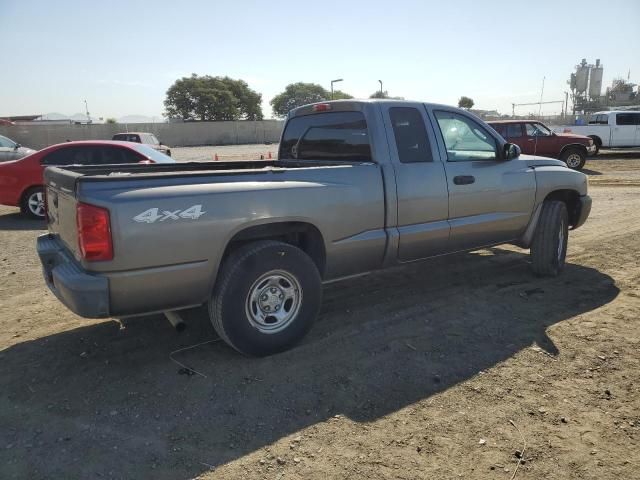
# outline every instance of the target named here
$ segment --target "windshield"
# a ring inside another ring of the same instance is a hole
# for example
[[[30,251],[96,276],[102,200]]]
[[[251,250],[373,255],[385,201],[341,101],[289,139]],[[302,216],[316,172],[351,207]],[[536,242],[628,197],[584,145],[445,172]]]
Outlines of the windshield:
[[[16,145],[17,144],[8,138],[0,135],[0,147],[9,148],[15,148]]]
[[[144,144],[130,142],[130,147],[157,163],[175,163],[175,160],[168,156]]]
[[[551,130],[544,125],[540,123],[532,123],[527,125],[527,132],[528,136],[536,137],[537,136],[551,136]]]

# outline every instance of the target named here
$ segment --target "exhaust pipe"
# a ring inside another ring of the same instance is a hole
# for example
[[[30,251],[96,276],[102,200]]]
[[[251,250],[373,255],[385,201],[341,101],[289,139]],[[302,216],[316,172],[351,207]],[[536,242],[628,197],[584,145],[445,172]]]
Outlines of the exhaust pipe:
[[[163,313],[177,332],[181,332],[185,330],[186,326],[180,314],[175,311],[168,311]]]

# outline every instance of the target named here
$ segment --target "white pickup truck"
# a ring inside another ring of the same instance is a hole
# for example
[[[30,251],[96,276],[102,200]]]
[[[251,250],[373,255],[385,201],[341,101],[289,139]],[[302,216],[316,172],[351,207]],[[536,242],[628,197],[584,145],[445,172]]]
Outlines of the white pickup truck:
[[[602,112],[597,112],[591,115],[588,125],[580,126],[566,126],[555,129],[557,132],[577,134],[587,136],[593,139],[598,151],[602,148],[631,148],[640,147],[640,111],[606,111]]]

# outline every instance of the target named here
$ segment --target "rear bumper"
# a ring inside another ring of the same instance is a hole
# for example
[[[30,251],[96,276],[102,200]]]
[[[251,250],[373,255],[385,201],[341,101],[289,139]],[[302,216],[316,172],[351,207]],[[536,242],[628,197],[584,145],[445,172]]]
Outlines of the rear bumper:
[[[38,237],[37,242],[37,251],[43,267],[43,274],[48,287],[65,306],[78,315],[88,318],[105,318],[110,316],[109,307],[109,283],[107,278],[86,273],[60,242],[47,233]]]
[[[579,202],[577,215],[577,219],[575,223],[571,229],[575,229],[583,225],[587,219],[590,213],[592,204],[592,199],[588,194],[583,196],[579,197]]]

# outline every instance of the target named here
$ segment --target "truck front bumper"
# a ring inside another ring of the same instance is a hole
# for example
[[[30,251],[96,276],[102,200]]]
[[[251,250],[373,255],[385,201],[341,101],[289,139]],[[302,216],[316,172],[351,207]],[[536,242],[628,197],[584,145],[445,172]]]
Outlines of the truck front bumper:
[[[584,224],[588,217],[590,213],[592,204],[592,200],[589,195],[579,196],[579,204],[577,208],[577,213],[576,220],[571,229],[575,229],[579,227]]]
[[[102,318],[109,317],[109,283],[107,278],[86,273],[57,238],[49,234],[45,234],[38,237],[37,242],[37,251],[42,264],[44,277],[48,287],[52,292],[65,306],[78,315],[88,318]]]

